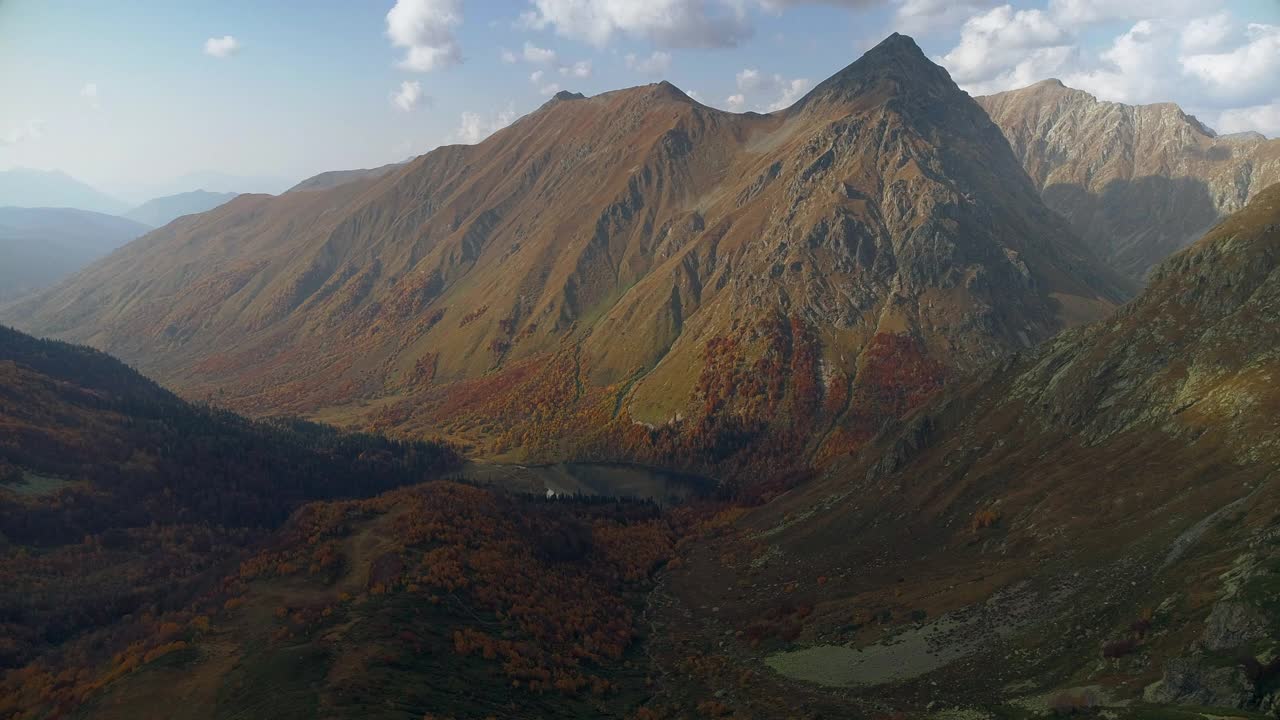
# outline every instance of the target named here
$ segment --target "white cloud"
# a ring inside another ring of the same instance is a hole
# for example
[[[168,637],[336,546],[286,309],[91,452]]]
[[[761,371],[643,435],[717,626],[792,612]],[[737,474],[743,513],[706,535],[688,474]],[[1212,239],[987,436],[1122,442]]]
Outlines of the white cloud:
[[[1240,41],[1231,46],[1230,39],[1241,36],[1229,20],[1216,16],[1208,16],[1185,23],[1163,20],[1141,20],[1113,40],[1110,46],[1080,67],[1061,76],[1067,85],[1085,90],[1103,99],[1128,103],[1179,102],[1185,106],[1212,108],[1252,107],[1274,101],[1278,94],[1275,78],[1280,75],[1280,27],[1256,24],[1249,25]],[[1220,47],[1220,52],[1193,52],[1190,48]]]
[[[811,87],[811,83],[808,79],[802,78],[797,78],[785,82],[781,87],[781,94],[766,108],[771,112],[775,112],[789,107],[802,97],[807,90]]]
[[[513,107],[509,106],[505,109],[489,117],[473,112],[462,112],[460,125],[454,134],[455,141],[466,144],[477,144],[493,133],[511,124],[517,118]]]
[[[810,4],[819,4],[839,6],[849,8],[867,7],[881,4],[883,0],[759,0],[760,7],[767,11],[778,13],[789,7]]]
[[[0,135],[0,146],[7,146],[16,145],[27,141],[40,139],[43,135],[44,124],[42,120],[37,119],[33,119],[28,121],[25,125],[11,129]]]
[[[461,52],[453,30],[462,23],[461,0],[398,0],[386,16],[387,33],[394,47],[405,48],[405,56],[400,63],[400,68],[418,72],[428,72],[461,62]]]
[[[1176,82],[1173,45],[1176,36],[1171,27],[1148,20],[1141,20],[1115,39],[1110,47],[1099,55],[1101,62],[1096,69],[1068,74],[1062,79],[1067,85],[1085,90],[1101,98],[1129,103],[1149,103],[1169,100],[1170,87]]]
[[[526,41],[523,50],[523,57],[525,61],[534,64],[544,64],[548,65],[556,63],[557,58],[557,53],[553,50],[539,47],[531,43]]]
[[[1194,18],[1187,22],[1181,33],[1181,44],[1183,52],[1190,53],[1200,53],[1213,51],[1221,48],[1232,32],[1231,16],[1224,12],[1204,17]]]
[[[589,78],[592,74],[592,63],[589,59],[568,65],[561,66],[559,69],[561,75],[577,78]]]
[[[402,111],[412,111],[418,104],[424,100],[420,81],[402,81],[398,92],[392,94],[392,103]]]
[[[530,82],[537,86],[541,95],[553,95],[561,90],[561,86],[556,82],[546,83],[542,82],[546,79],[546,72],[540,69],[531,73],[529,77]]]
[[[896,7],[894,27],[902,32],[919,35],[948,30],[959,24],[966,18],[995,4],[997,0],[895,0]]]
[[[1274,132],[1274,108],[1280,101],[1280,26],[1255,23],[1244,26],[1230,13],[1217,10],[1221,2],[1181,0],[1155,3],[1145,0],[1050,0],[1046,9],[1017,9],[1007,4],[976,13],[963,22],[957,44],[938,59],[965,90],[977,95],[1022,87],[1049,77],[1060,77],[1066,85],[1082,89],[1102,99],[1134,104],[1173,101],[1206,117],[1218,117],[1220,126],[1234,132],[1252,127]],[[1103,24],[1127,18],[1134,22],[1096,50],[1090,46]],[[900,11],[910,3],[929,3],[934,0],[900,0]]]
[[[651,76],[659,76],[664,74],[669,70],[672,58],[669,52],[655,51],[646,57],[639,57],[632,53],[625,56],[626,67],[641,74]]]
[[[80,97],[84,98],[92,109],[96,110],[100,107],[98,99],[99,95],[98,86],[94,83],[87,83],[81,87],[79,93]]]
[[[1280,35],[1280,26],[1251,24],[1247,27],[1247,39],[1244,44],[1224,52],[1195,54],[1181,58],[1181,64],[1185,73],[1198,79],[1205,84],[1210,95],[1221,100],[1250,103],[1273,100],[1280,94]]]
[[[977,9],[991,6],[997,0],[529,0],[535,7],[521,16],[525,27],[537,29],[553,28],[560,34],[603,47],[616,35],[625,35],[650,41],[662,47],[733,47],[755,33],[748,10],[754,6],[778,16],[790,8],[808,5],[833,6],[852,10],[891,4],[898,6],[894,28],[909,32],[928,32],[957,21]]]
[[[758,69],[745,69],[736,74],[736,85],[739,90],[744,92],[759,90],[765,82],[764,78]]]
[[[939,59],[959,84],[986,82],[1020,62],[1032,51],[1044,48],[1066,46],[1069,42],[1068,34],[1045,13],[1039,10],[1015,10],[1008,4],[971,17],[963,23],[958,45]]]
[[[508,64],[514,64],[521,61],[533,65],[554,68],[562,76],[582,79],[592,76],[593,65],[591,60],[584,60],[571,63],[561,63],[557,52],[552,49],[540,47],[526,40],[520,55],[504,49],[499,57]],[[541,83],[547,73],[540,69],[531,74],[530,79],[532,83]],[[553,94],[561,89],[558,84],[547,84],[540,89],[545,94]]]
[[[204,53],[213,57],[220,58],[228,57],[237,53],[241,46],[238,40],[234,37],[230,35],[225,35],[221,37],[211,37],[206,40],[204,44]]]
[[[521,16],[525,26],[536,29],[553,28],[557,33],[603,47],[616,35],[626,35],[647,40],[663,47],[733,47],[752,33],[744,2],[738,0],[532,0],[534,8]]]
[[[772,113],[790,106],[810,88],[811,82],[806,78],[786,79],[780,74],[767,75],[754,68],[748,68],[737,73],[735,79],[738,92],[727,99],[729,110],[739,111],[746,106],[748,96],[766,96],[774,99],[756,103],[755,107]]]
[[[965,83],[961,87],[972,95],[983,95],[1027,86],[1047,78],[1060,75],[1064,69],[1068,68],[1077,55],[1077,48],[1073,46],[1054,46],[1031,50],[1013,65],[1001,70],[994,76],[987,79]]]
[[[1083,26],[1109,21],[1151,19],[1173,19],[1202,14],[1222,4],[1220,0],[1118,0],[1050,0],[1048,6],[1049,13],[1058,21],[1066,25]]]
[[[1221,113],[1215,126],[1218,131],[1225,133],[1252,131],[1260,132],[1270,138],[1280,137],[1280,100],[1268,104],[1227,110]]]

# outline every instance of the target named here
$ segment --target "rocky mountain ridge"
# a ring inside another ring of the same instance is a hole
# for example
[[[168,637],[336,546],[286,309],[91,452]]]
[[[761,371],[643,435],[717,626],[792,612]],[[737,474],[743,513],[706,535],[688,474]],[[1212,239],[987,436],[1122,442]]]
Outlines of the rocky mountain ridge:
[[[1171,102],[1137,106],[1103,101],[1051,79],[1017,90],[976,98],[1004,133],[1048,205],[1065,216],[1075,230],[1101,256],[1135,280],[1142,280],[1153,266],[1202,235],[1221,218],[1244,207],[1251,197],[1280,179],[1280,140],[1269,140],[1257,133],[1218,134]]]

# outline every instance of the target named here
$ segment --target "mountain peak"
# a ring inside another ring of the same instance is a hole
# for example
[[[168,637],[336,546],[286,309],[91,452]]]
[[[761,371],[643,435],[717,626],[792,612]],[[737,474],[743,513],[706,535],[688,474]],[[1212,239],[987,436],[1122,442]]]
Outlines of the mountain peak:
[[[672,100],[690,103],[694,101],[684,92],[680,88],[666,80],[663,80],[645,87],[652,95]]]
[[[926,55],[912,37],[895,32],[867,51],[855,62],[836,75],[838,76],[856,67],[861,68],[863,72],[871,68],[895,67],[902,69],[921,71],[937,67]]]
[[[670,103],[685,105],[697,105],[695,101],[675,85],[665,80],[662,81],[606,92],[594,97],[598,98],[612,98],[615,102],[638,103],[648,104],[653,103],[665,104]]]
[[[884,54],[891,53],[905,53],[924,57],[924,53],[911,36],[893,32],[864,55],[864,57],[871,56],[878,53]]]
[[[795,109],[823,101],[838,101],[850,99],[883,84],[893,86],[883,88],[887,92],[900,95],[904,91],[934,93],[958,90],[945,70],[930,60],[912,38],[895,32],[865,53],[855,61],[821,83],[797,103]]]

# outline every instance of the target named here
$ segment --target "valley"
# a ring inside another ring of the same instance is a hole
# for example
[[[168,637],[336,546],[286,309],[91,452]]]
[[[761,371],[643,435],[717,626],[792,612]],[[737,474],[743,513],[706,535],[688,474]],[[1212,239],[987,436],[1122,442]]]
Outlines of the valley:
[[[660,505],[669,505],[714,494],[718,484],[716,480],[640,465],[632,465],[570,462],[551,465],[526,465],[482,463],[468,463],[459,470],[460,477],[468,481],[536,495],[603,497],[653,501]]]
[[[351,142],[389,145],[271,194],[193,191],[157,198],[119,217],[72,208],[0,207],[0,241],[18,247],[0,280],[0,720],[483,719],[493,718],[993,720],[1269,720],[1280,717],[1280,143],[1259,133],[1219,133],[1174,103],[1116,103],[1050,78],[1021,88],[975,82],[965,52],[935,53],[895,31],[819,83],[743,69],[727,102],[661,81],[586,95],[549,81],[595,83],[621,5],[533,3],[520,19],[462,20],[462,3],[399,3],[384,18],[403,72],[518,70],[539,100],[530,113],[464,114],[450,140],[416,156],[390,141],[453,89],[405,80],[382,103],[396,116]],[[0,178],[24,198],[73,197],[125,212],[112,198],[60,172],[8,170]],[[804,3],[693,5],[644,15],[655,23],[713,8],[705,24],[784,16]],[[560,50],[524,43],[478,59],[441,40],[480,26],[495,37],[543,32]],[[1042,24],[1071,10],[1052,2],[1036,9],[991,8],[963,23],[965,43],[997,19]],[[261,50],[227,35],[206,41],[201,72],[214,73]],[[679,34],[661,37],[699,58],[758,42],[745,30],[712,43]],[[288,130],[319,156],[328,135],[296,117]],[[369,68],[345,63],[326,91],[341,97]],[[657,53],[612,58],[632,74],[665,65]],[[573,37],[597,62],[567,60]],[[766,86],[782,93],[776,102],[748,104]],[[1183,51],[1214,39],[1180,35]]]

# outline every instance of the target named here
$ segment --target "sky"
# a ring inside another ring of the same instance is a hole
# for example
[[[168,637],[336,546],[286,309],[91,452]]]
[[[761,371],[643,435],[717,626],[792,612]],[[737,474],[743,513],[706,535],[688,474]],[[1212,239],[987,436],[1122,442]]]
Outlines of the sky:
[[[0,0],[0,168],[58,169],[122,197],[198,172],[294,181],[327,170],[377,166],[423,153],[442,144],[478,142],[563,89],[590,94],[667,79],[703,103],[728,110],[765,112],[787,106],[893,31],[907,33],[971,95],[998,92],[1054,77],[1103,99],[1130,103],[1175,102],[1220,132],[1254,130],[1280,137],[1280,0],[789,0],[129,0]]]

